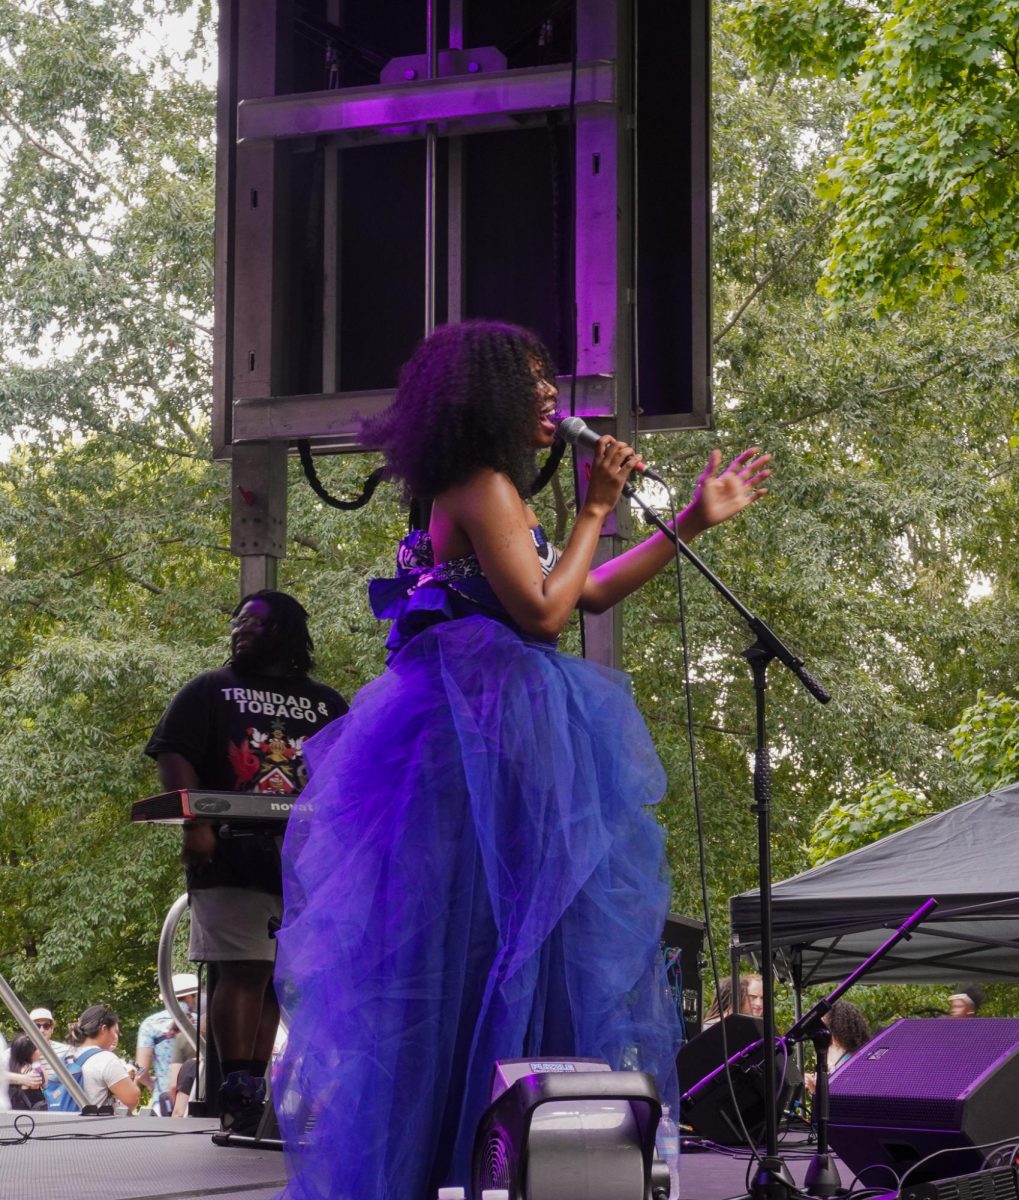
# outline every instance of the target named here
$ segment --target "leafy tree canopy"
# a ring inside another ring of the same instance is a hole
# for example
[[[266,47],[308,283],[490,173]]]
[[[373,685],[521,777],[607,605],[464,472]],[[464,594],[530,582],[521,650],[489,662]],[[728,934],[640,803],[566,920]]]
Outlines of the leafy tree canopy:
[[[0,802],[8,870],[0,873],[1,969],[32,1002],[51,1003],[62,1020],[99,998],[112,1001],[131,1023],[153,1007],[156,936],[164,912],[181,887],[173,834],[127,825],[127,803],[156,787],[141,747],[174,688],[226,655],[225,616],[236,599],[237,567],[228,550],[228,472],[210,460],[207,430],[211,372],[213,117],[208,6],[175,0],[0,0],[0,116],[12,133],[0,146],[0,189],[7,219],[0,233],[0,538]],[[834,210],[816,191],[826,164],[838,155],[861,102],[849,74],[761,73],[740,31],[719,27],[715,50],[715,430],[658,438],[643,448],[686,495],[714,443],[733,453],[754,442],[774,452],[778,471],[770,498],[698,546],[738,594],[798,649],[836,697],[822,710],[778,667],[770,673],[776,876],[802,871],[816,818],[833,804],[854,806],[884,772],[938,808],[972,795],[972,782],[948,749],[948,735],[978,691],[1011,694],[1019,642],[1014,532],[1019,516],[1014,476],[1017,282],[1009,272],[967,268],[968,298],[941,294],[911,313],[875,318],[871,304],[848,302],[830,319],[816,291]],[[694,710],[712,911],[757,881],[748,756],[753,744],[753,691],[741,656],[748,634],[700,579],[684,570]],[[354,514],[324,510],[294,473],[290,487],[288,552],[279,581],[309,606],[321,677],[349,695],[383,668],[383,639],[365,604],[364,579],[387,570],[405,519],[391,490]],[[627,606],[625,660],[670,777],[663,806],[678,912],[699,912],[692,790],[679,670],[683,655],[672,578],[665,572]],[[863,47],[874,38],[876,6],[788,5],[789,11],[841,14]],[[350,496],[371,464],[359,456],[318,461],[328,488]],[[155,32],[172,20],[188,30],[179,52]],[[553,528],[552,499],[541,497],[541,518]]]
[[[890,773],[885,772],[866,786],[855,800],[848,802],[834,801],[815,821],[808,853],[809,866],[816,866],[857,849],[887,835],[909,827],[930,814],[932,806],[920,793],[899,787]]]
[[[1001,694],[992,697],[981,689],[975,702],[962,713],[959,723],[951,731],[950,750],[965,769],[975,794],[1004,787],[1019,780],[1019,699]]]
[[[855,79],[859,102],[848,120],[846,139],[817,180],[818,194],[836,209],[820,289],[835,308],[861,296],[882,313],[941,290],[961,301],[980,273],[1010,267],[1019,242],[1019,175],[1016,168],[1019,139],[1019,0],[881,0],[863,5],[850,0],[735,0],[730,9],[734,26],[745,36],[758,71]]]

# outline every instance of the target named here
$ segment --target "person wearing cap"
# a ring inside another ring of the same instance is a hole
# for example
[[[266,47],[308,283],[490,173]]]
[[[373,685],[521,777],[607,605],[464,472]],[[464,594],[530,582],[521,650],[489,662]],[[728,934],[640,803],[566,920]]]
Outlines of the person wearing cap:
[[[977,1015],[977,1011],[983,1003],[986,997],[984,990],[977,986],[971,986],[950,996],[948,1015],[954,1018],[972,1017]]]
[[[68,1043],[54,1039],[55,1023],[52,1011],[46,1007],[37,1007],[32,1009],[29,1015],[32,1021],[49,1042],[51,1047],[62,1061],[67,1061],[72,1053],[72,1049]],[[39,1064],[43,1068],[47,1086],[53,1075],[52,1068],[46,1059],[42,1057]]]
[[[160,1115],[169,1116],[172,1105],[170,1095],[170,1070],[173,1042],[178,1030],[175,1017],[165,1008],[144,1018],[139,1028],[135,1059],[138,1069],[137,1083],[153,1091],[154,1109]],[[190,973],[179,973],[172,977],[173,994],[186,1009],[193,1010],[199,987],[197,975]]]

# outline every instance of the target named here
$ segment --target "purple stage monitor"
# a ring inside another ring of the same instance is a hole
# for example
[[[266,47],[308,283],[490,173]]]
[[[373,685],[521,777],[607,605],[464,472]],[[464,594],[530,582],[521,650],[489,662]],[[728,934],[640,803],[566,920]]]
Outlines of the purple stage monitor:
[[[1019,1018],[911,1019],[899,1020],[860,1049],[831,1077],[830,1136],[832,1147],[856,1174],[870,1167],[891,1168],[899,1176],[909,1169],[911,1179],[941,1179],[980,1169],[993,1150],[976,1148],[1019,1137]],[[883,1186],[889,1179],[886,1169],[865,1174],[862,1182]],[[932,1153],[934,1158],[917,1166]]]

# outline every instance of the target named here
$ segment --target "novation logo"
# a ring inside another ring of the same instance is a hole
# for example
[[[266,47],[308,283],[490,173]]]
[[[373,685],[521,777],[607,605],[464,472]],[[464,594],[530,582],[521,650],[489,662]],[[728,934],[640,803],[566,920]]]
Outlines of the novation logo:
[[[576,1067],[574,1063],[559,1061],[549,1061],[545,1062],[531,1062],[529,1065],[532,1073],[576,1073]]]
[[[272,812],[290,813],[293,807],[293,802],[289,801],[271,801],[269,807]]]

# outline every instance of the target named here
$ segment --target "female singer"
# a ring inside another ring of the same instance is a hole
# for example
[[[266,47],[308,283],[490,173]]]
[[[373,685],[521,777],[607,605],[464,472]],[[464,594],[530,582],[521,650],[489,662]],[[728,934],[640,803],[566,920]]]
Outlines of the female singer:
[[[348,713],[305,744],[311,779],[291,817],[284,847],[285,913],[276,981],[291,1028],[276,1087],[281,1125],[291,1153],[287,1200],[424,1200],[445,1182],[469,1183],[472,1137],[488,1098],[494,1060],[528,1056],[588,1056],[649,1069],[675,1103],[676,1014],[664,983],[659,943],[670,895],[661,828],[645,810],[665,792],[663,772],[624,675],[556,651],[556,641],[574,608],[603,613],[672,561],[674,546],[661,532],[592,570],[599,534],[637,460],[630,446],[604,436],[597,447],[584,501],[563,551],[550,546],[527,500],[536,472],[535,454],[553,445],[557,391],[546,349],[524,329],[474,321],[437,330],[405,365],[394,405],[366,425],[365,440],[380,447],[409,495],[432,500],[430,524],[401,543],[396,579],[371,582],[375,615],[391,621],[389,669],[359,692]],[[722,470],[715,450],[675,530],[685,542],[763,496],[768,457],[750,448]]]

